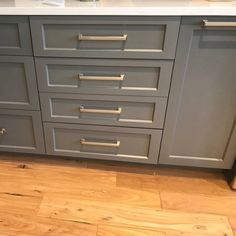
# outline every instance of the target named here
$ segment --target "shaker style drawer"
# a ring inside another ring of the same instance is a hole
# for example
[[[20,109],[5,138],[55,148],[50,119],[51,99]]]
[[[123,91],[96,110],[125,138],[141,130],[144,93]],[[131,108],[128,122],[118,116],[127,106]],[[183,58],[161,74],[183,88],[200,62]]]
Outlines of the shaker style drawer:
[[[156,164],[158,156],[162,130],[126,128],[84,125],[61,124],[55,123],[44,123],[44,127],[46,139],[46,146],[47,154],[79,157],[110,160],[135,162]]]
[[[107,94],[116,95],[128,95],[151,96],[168,96],[172,70],[173,65],[173,61],[149,60],[125,60],[115,59],[111,60],[105,59],[82,59],[48,58],[36,58],[36,66],[39,88],[40,91],[52,92],[75,93]]]
[[[112,17],[102,16],[98,17],[92,16],[87,17],[71,16],[34,16],[30,17],[33,40],[34,51],[37,56],[75,57],[88,57],[111,58],[131,58],[142,59],[146,58],[161,59],[173,59],[175,55],[175,51],[180,21],[180,17]]]
[[[44,121],[89,124],[113,125],[139,127],[154,128],[163,128],[167,99],[162,97],[145,97],[111,96],[87,95],[57,94],[49,93],[41,93],[42,112]]]
[[[20,152],[29,153],[45,153],[43,135],[41,116],[40,112],[36,111],[24,111],[14,110],[0,109],[0,151]]]
[[[34,62],[32,57],[26,57],[18,56],[20,57],[6,56],[0,56],[0,108],[14,109],[35,110],[39,110],[39,103],[37,87],[36,78],[34,67]]]
[[[0,16],[0,55],[32,55],[31,37],[30,33],[30,29],[28,19],[28,17],[22,16]]]

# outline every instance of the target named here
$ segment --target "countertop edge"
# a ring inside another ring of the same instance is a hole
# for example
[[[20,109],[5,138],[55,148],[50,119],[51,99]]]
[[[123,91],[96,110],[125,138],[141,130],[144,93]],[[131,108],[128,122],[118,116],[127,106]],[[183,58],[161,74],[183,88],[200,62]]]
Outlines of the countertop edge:
[[[22,7],[14,8],[8,7],[0,8],[0,15],[79,15],[95,15],[120,16],[124,15],[129,16],[199,16],[203,15],[208,16],[236,16],[236,7],[225,7],[220,6],[216,7],[210,7],[212,8],[206,7],[98,7],[90,7],[72,8],[74,7],[68,8],[59,7],[55,8],[38,8]]]

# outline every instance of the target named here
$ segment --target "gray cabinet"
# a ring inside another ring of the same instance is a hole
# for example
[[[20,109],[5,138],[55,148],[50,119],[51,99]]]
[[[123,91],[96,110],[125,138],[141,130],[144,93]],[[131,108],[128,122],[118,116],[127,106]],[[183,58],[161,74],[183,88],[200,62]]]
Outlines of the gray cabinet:
[[[47,154],[157,164],[160,150],[159,163],[165,164],[220,168],[231,168],[236,155],[236,35],[236,29],[231,22],[236,22],[236,17],[185,17],[181,17],[130,16],[0,16],[0,150],[19,152],[44,153],[44,138],[46,142]],[[40,94],[40,104],[39,102],[36,75]],[[42,124],[44,127],[45,137],[43,137]],[[32,58],[32,40],[34,56]]]
[[[42,123],[41,119],[40,112],[36,111],[24,111],[18,110],[0,109],[0,150],[3,151],[15,152],[34,153],[44,153],[45,151],[44,147],[44,143]]]
[[[180,17],[150,17],[88,16],[31,16],[30,20],[37,76],[39,88],[47,154],[77,157],[157,164],[169,90],[179,30]]]
[[[50,93],[41,93],[42,113],[44,121],[74,123],[87,124],[110,125],[150,128],[163,128],[163,125],[165,114],[167,98],[161,97],[145,97],[129,96],[85,95]]]
[[[24,16],[0,16],[0,151],[9,152],[38,153],[45,153],[43,130],[40,109],[34,61],[32,54],[31,37],[28,17]]]
[[[112,160],[142,163],[157,164],[157,152],[159,149],[162,131],[162,130],[129,128],[113,127],[69,124],[51,123],[44,123],[44,127],[46,140],[46,148],[47,154],[89,158]]]
[[[180,17],[125,17],[103,16],[98,17],[94,16],[85,17],[77,16],[32,16],[30,19],[34,50],[36,56],[74,57],[116,58],[155,59],[174,59],[180,21]]]
[[[38,94],[34,64],[34,61],[32,57],[27,57],[19,56],[15,57],[11,56],[0,56],[0,108],[14,109],[35,110],[39,110],[39,103]]]
[[[31,40],[30,30],[28,18],[27,16],[0,16],[0,55],[32,55],[32,51]]]
[[[185,165],[190,166],[225,168],[231,168],[236,155],[236,76],[236,28],[231,27],[227,27],[227,22],[235,22],[236,18],[230,17],[207,17],[184,17],[182,22],[177,53],[172,82],[162,143],[159,162],[163,164]],[[203,20],[208,20],[207,26],[203,26]],[[216,22],[224,22],[224,27],[223,25]],[[216,26],[212,27],[213,21]]]

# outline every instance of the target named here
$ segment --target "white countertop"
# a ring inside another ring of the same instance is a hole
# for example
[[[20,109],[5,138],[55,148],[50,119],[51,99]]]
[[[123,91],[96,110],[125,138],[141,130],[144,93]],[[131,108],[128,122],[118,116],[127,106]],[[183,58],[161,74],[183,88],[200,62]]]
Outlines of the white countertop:
[[[0,15],[144,15],[184,15],[208,15],[231,16],[236,16],[236,0],[229,2],[212,2],[205,0],[101,0],[97,2],[81,2],[78,0],[10,0],[0,0]],[[65,2],[60,5],[46,3],[46,1],[60,1]]]

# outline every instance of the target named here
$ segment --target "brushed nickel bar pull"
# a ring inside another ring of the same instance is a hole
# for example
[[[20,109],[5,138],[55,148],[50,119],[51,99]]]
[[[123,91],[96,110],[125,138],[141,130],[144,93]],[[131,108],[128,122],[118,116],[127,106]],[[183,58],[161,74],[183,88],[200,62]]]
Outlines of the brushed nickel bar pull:
[[[82,145],[98,146],[109,147],[119,147],[120,145],[120,141],[116,141],[116,143],[108,143],[98,142],[86,141],[85,139],[81,139],[80,142]]]
[[[208,27],[236,27],[236,22],[211,22],[207,20],[203,20],[202,22],[202,26],[207,28]]]
[[[79,74],[79,79],[82,80],[89,80],[104,81],[123,81],[124,79],[124,74],[122,74],[119,76],[88,76],[81,74]]]
[[[117,110],[113,110],[99,109],[93,109],[85,108],[82,106],[80,106],[79,111],[82,113],[90,113],[105,114],[121,114],[122,110],[122,108],[118,108]]]
[[[2,128],[0,131],[1,136],[2,135],[7,132],[5,128]]]
[[[89,36],[81,34],[78,35],[78,40],[81,41],[126,41],[128,36],[127,34],[124,34],[120,36]]]

